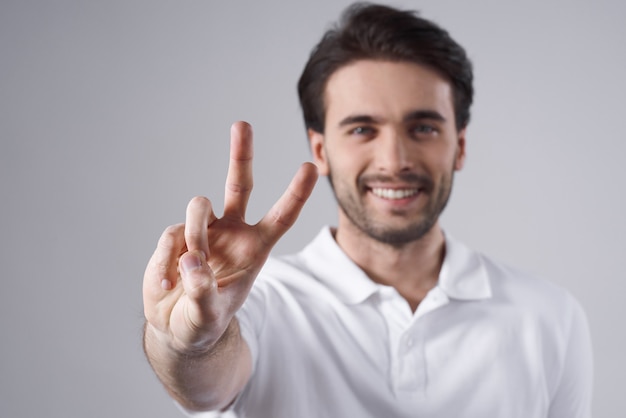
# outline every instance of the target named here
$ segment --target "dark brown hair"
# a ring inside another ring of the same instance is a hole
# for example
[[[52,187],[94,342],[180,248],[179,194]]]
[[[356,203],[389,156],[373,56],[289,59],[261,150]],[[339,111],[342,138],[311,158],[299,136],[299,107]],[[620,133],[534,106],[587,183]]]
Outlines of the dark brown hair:
[[[472,66],[463,48],[451,38],[447,31],[430,21],[419,17],[417,12],[400,10],[386,6],[367,3],[355,3],[344,11],[339,22],[327,31],[313,50],[298,83],[298,91],[306,128],[320,133],[324,133],[325,117],[324,92],[329,77],[339,68],[357,60],[366,59],[376,59],[394,61],[406,61],[428,66],[447,78],[452,84],[456,127],[461,130],[468,124],[470,117],[470,108],[473,97],[473,79]]]

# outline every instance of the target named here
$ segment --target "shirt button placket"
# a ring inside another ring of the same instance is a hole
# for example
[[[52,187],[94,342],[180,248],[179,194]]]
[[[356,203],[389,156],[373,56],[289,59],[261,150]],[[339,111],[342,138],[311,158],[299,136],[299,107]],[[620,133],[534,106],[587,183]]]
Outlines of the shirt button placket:
[[[413,397],[422,395],[424,390],[425,370],[423,363],[423,355],[422,350],[423,346],[420,342],[419,337],[409,334],[413,331],[408,331],[402,338],[401,343],[398,348],[398,371],[396,385],[396,390],[399,395]]]

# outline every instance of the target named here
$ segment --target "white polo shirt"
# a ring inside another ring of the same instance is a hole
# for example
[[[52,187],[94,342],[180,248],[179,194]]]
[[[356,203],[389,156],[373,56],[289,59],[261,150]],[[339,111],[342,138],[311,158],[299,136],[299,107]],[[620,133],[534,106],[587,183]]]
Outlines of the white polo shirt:
[[[238,417],[271,418],[425,417],[430,418],[565,418],[590,417],[592,384],[591,344],[585,315],[577,302],[567,293],[554,285],[500,265],[450,238],[446,237],[446,254],[437,286],[430,291],[414,313],[394,288],[374,283],[346,256],[333,239],[330,228],[324,228],[311,244],[298,254],[268,261],[238,315],[243,337],[250,347],[254,368],[252,378],[232,407]]]

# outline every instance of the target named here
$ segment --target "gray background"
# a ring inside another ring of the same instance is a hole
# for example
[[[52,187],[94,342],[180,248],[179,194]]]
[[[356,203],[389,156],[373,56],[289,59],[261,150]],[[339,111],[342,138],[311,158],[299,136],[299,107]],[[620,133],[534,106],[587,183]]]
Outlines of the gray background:
[[[311,47],[348,2],[344,1],[62,1],[0,0],[0,227],[2,284],[0,288],[0,417],[173,417],[180,416],[146,364],[141,348],[142,307],[141,284],[144,267],[164,226],[183,221],[186,202],[197,193],[212,197],[219,212],[227,162],[229,125],[237,119],[249,120],[256,130],[256,184],[248,219],[256,222],[280,194],[301,162],[310,159],[294,87]],[[447,230],[459,239],[505,262],[538,273],[569,289],[580,301],[588,314],[594,342],[596,371],[594,417],[615,417],[626,409],[626,372],[623,292],[626,237],[624,186],[626,67],[626,3],[619,1],[431,1],[398,1],[391,4],[417,9],[444,26],[466,47],[475,65],[477,94],[469,135],[467,168],[457,176],[452,199],[443,221]],[[325,180],[321,181],[297,224],[276,247],[278,254],[293,251],[305,244],[322,225],[335,222],[335,205]]]

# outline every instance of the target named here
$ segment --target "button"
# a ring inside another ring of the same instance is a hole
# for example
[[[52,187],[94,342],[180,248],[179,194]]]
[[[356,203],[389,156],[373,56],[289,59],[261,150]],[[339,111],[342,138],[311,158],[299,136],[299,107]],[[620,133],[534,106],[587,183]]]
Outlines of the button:
[[[408,347],[412,347],[414,343],[414,340],[412,338],[408,338],[406,342],[406,346]]]

